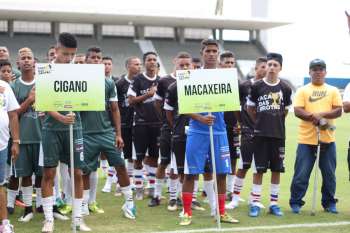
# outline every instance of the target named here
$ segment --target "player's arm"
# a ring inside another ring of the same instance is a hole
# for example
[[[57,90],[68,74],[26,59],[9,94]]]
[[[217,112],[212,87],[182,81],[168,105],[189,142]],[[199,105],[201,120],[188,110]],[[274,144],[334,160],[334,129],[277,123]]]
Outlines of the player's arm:
[[[254,122],[256,122],[256,117],[257,109],[256,109],[258,97],[257,88],[258,87],[254,85],[251,87],[251,91],[247,98],[246,107],[247,105],[247,112],[249,116],[252,120]]]
[[[171,129],[173,128],[173,126],[174,112],[175,111],[165,110],[166,116],[167,121]]]
[[[16,110],[14,110],[8,112],[9,120],[9,124],[11,132],[11,135],[13,139],[13,143],[11,148],[11,152],[12,160],[14,161],[18,158],[19,152],[19,128],[18,115]]]
[[[122,139],[121,130],[121,120],[120,113],[117,101],[111,101],[110,104],[110,108],[112,116],[113,124],[114,122],[116,136],[115,141],[115,145],[120,149],[124,147],[124,143]]]
[[[67,125],[72,124],[74,124],[75,120],[75,115],[74,113],[70,113],[66,115],[64,115],[58,112],[52,111],[50,112],[48,112],[48,114],[58,121],[62,123]]]
[[[162,110],[161,110],[163,105],[163,101],[158,99],[156,99],[154,103],[154,105],[158,115],[161,116],[162,116]]]
[[[215,116],[213,115],[208,115],[204,116],[200,114],[189,114],[189,115],[192,119],[200,122],[207,125],[212,125],[214,124]]]
[[[25,101],[20,104],[20,108],[18,109],[17,110],[18,115],[20,115],[25,112],[27,111],[27,109],[31,107],[35,101],[35,87],[33,87],[31,91],[30,91],[28,96],[25,100]]]
[[[129,88],[128,93],[128,100],[130,105],[136,105],[137,103],[141,103],[147,99],[150,98],[152,98],[156,91],[156,84],[155,84],[149,88],[145,94],[138,96],[137,96],[135,91],[131,88]]]

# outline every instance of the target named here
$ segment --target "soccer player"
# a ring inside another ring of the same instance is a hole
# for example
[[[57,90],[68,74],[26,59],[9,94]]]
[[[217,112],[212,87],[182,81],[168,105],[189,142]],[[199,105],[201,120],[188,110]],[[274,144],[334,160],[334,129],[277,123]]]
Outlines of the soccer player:
[[[240,118],[239,116],[240,122],[241,139],[240,148],[240,159],[238,164],[238,168],[234,182],[233,192],[232,199],[230,203],[226,205],[226,209],[233,209],[239,206],[240,194],[243,188],[244,179],[248,170],[251,166],[253,154],[254,123],[248,115],[246,101],[247,103],[247,98],[251,91],[251,87],[256,81],[260,80],[266,76],[266,57],[260,57],[256,59],[255,70],[255,78],[247,80],[239,85],[240,99],[241,107]],[[255,176],[253,173],[253,180]]]
[[[74,64],[85,64],[85,54],[77,54],[74,59]]]
[[[8,208],[13,209],[16,196],[18,189],[18,178],[22,177],[21,188],[25,207],[24,212],[19,221],[24,222],[28,222],[33,218],[32,201],[33,188],[32,179],[33,172],[35,175],[36,201],[39,202],[37,206],[38,208],[41,204],[41,187],[42,167],[39,167],[39,156],[41,137],[41,120],[34,107],[35,99],[35,90],[34,67],[35,64],[34,57],[32,50],[28,48],[21,48],[18,53],[17,64],[21,71],[22,75],[11,84],[12,88],[20,107],[17,111],[19,116],[20,132],[20,154],[14,165],[11,169],[15,170],[12,174],[8,187]]]
[[[284,165],[285,147],[285,118],[288,112],[288,108],[292,104],[291,99],[291,89],[284,81],[279,78],[279,72],[281,71],[283,59],[281,54],[276,53],[267,53],[267,73],[265,78],[254,83],[251,88],[251,92],[248,98],[248,112],[251,118],[255,122],[254,131],[254,153],[253,157],[256,176],[253,182],[250,204],[249,216],[256,217],[260,215],[260,205],[263,175],[269,167],[271,174],[270,205],[269,209],[270,213],[276,216],[282,216],[283,214],[278,203],[278,197],[280,186],[280,174],[285,171]]]
[[[0,60],[8,60],[9,62],[10,58],[10,54],[7,47],[3,46],[0,46]],[[17,79],[21,74],[19,70],[14,67],[12,67],[12,80]]]
[[[0,219],[1,223],[0,228],[0,232],[7,233],[14,233],[13,227],[8,219],[7,213],[6,202],[6,192],[5,188],[6,180],[6,162],[8,155],[8,149],[12,150],[11,151],[11,159],[14,163],[18,157],[19,153],[19,146],[20,142],[19,127],[17,110],[19,107],[15,96],[9,84],[4,81],[0,80],[0,146]],[[11,148],[8,148],[9,134],[10,129],[13,140]],[[2,75],[1,69],[3,65],[8,66],[8,62],[4,61],[0,61],[0,70]]]
[[[237,159],[239,158],[239,137],[237,120],[235,115],[236,113],[232,111],[224,112],[224,119],[225,119],[227,135],[229,146],[231,162],[231,170],[232,170],[231,174],[227,175],[227,182],[226,187],[227,191],[227,195],[230,199],[232,195],[233,191],[233,185],[235,177]],[[236,59],[234,53],[230,51],[225,51],[220,54],[220,62],[219,64],[220,68],[235,68],[236,64]]]
[[[105,76],[111,79],[115,82],[116,82],[120,79],[119,78],[112,75],[113,67],[113,61],[112,57],[106,56],[102,58],[102,62],[105,66]]]
[[[161,119],[155,108],[153,96],[156,93],[157,87],[160,77],[156,74],[157,70],[157,65],[158,55],[154,52],[148,52],[143,55],[143,61],[145,68],[145,72],[135,77],[133,83],[131,84],[127,93],[128,97],[128,101],[130,105],[134,106],[135,111],[134,142],[136,153],[136,160],[134,160],[134,182],[136,190],[136,200],[143,200],[143,174],[142,167],[143,169],[142,161],[145,157],[147,149],[149,156],[149,182],[150,186],[149,191],[149,196],[154,196],[155,175],[158,164],[157,163],[159,155],[159,147],[158,140],[160,133]]]
[[[125,203],[122,208],[125,217],[131,219],[135,219],[135,208],[129,179],[124,161],[121,156],[121,150],[124,145],[121,135],[120,117],[116,88],[114,82],[111,78],[105,77],[105,99],[106,107],[105,111],[101,111],[95,112],[91,111],[85,112],[81,112],[83,130],[84,144],[84,149],[85,155],[84,159],[85,165],[83,170],[84,174],[84,202],[83,209],[89,199],[89,188],[90,182],[89,174],[96,171],[98,167],[98,160],[101,152],[104,152],[110,165],[115,167],[122,192],[125,198]],[[96,47],[90,47],[86,54],[86,64],[102,64],[102,52],[100,48]],[[112,118],[110,119],[108,110],[111,112]],[[110,120],[114,122],[114,131]]]
[[[189,118],[187,115],[178,114],[178,106],[177,87],[176,82],[173,82],[168,88],[165,95],[164,108],[169,127],[171,130],[171,145],[170,147],[176,158],[172,157],[171,159],[175,159],[176,163],[176,168],[177,172],[173,171],[171,172],[180,175],[180,182],[174,174],[172,174],[173,179],[170,180],[171,183],[169,189],[170,194],[168,206],[168,211],[176,211],[178,207],[177,204],[177,193],[181,191],[177,187],[179,181],[182,186],[184,175],[184,169],[185,153],[186,141],[185,126],[188,126]],[[175,70],[186,70],[192,68],[191,59],[191,55],[185,52],[181,52],[177,54],[174,60]],[[174,71],[174,75],[176,74]]]
[[[209,125],[213,126],[216,167],[218,186],[218,191],[220,219],[221,222],[236,223],[239,221],[230,216],[225,212],[226,182],[226,174],[229,174],[231,170],[226,128],[224,120],[223,112],[215,112],[211,115],[206,113],[194,114],[190,114],[191,118],[187,136],[186,149],[185,174],[182,195],[184,214],[181,218],[180,225],[187,225],[191,224],[192,218],[192,212],[191,207],[192,201],[192,197],[195,175],[202,174],[204,173],[204,167],[209,155],[209,161],[211,161],[210,151],[210,146]],[[201,44],[201,54],[203,62],[203,69],[216,69],[218,65],[219,47],[217,41],[209,39],[207,40],[203,40]]]
[[[54,44],[53,46],[50,46],[47,53],[47,60],[49,63],[53,62],[56,58],[56,52]]]
[[[75,216],[72,216],[77,230],[84,231],[92,231],[84,222],[81,213],[83,197],[83,183],[81,170],[83,159],[83,143],[81,121],[79,112],[70,113],[64,112],[48,112],[43,124],[42,139],[42,143],[44,155],[44,166],[42,182],[42,199],[45,218],[42,230],[44,233],[53,232],[54,228],[53,208],[54,204],[53,193],[53,183],[56,173],[56,168],[59,162],[60,161],[70,165],[70,154],[69,125],[73,123],[74,155],[74,168],[75,190],[75,198],[73,201],[73,205]],[[66,64],[72,62],[77,50],[77,39],[71,33],[61,33],[58,38],[56,49],[56,56],[55,63],[62,64]],[[55,146],[51,146],[53,142],[55,142]]]
[[[320,124],[321,119],[326,120],[328,125],[333,125],[334,120],[342,115],[342,103],[340,94],[337,88],[325,83],[326,72],[326,63],[320,59],[314,59],[309,64],[309,72],[312,82],[298,89],[294,99],[294,110],[295,116],[301,119],[298,132],[298,143],[294,168],[295,170],[291,186],[291,195],[289,203],[293,213],[299,214],[301,208],[305,203],[302,199],[306,193],[308,186],[309,180],[316,158],[317,148],[317,144],[320,143],[320,147],[319,164],[316,165],[321,169],[322,178],[322,187],[321,191],[322,195],[321,203],[326,212],[337,214],[335,194],[336,188],[336,179],[335,175],[336,165],[336,153],[335,134],[334,129],[326,128],[324,130]],[[344,92],[344,111],[348,113],[350,97],[349,94],[350,90],[348,85]],[[320,127],[320,142],[317,141],[317,137],[316,127]]]

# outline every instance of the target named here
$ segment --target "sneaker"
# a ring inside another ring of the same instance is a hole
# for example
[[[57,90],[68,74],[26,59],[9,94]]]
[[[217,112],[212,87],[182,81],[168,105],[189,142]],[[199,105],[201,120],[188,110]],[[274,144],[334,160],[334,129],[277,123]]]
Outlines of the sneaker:
[[[69,217],[68,217],[63,214],[58,210],[57,206],[54,206],[53,209],[53,217],[59,220],[65,221],[69,220]]]
[[[187,226],[191,224],[192,220],[192,216],[189,216],[186,212],[180,219],[179,225],[183,226]]]
[[[136,210],[135,206],[132,208],[128,208],[127,204],[126,203],[122,206],[122,210],[123,212],[125,217],[129,219],[136,219]]]
[[[231,216],[229,214],[225,213],[224,215],[220,215],[220,222],[223,223],[230,223],[232,224],[239,223],[239,220],[235,219]]]
[[[111,191],[111,184],[107,182],[106,182],[102,190],[102,192],[106,193],[110,193]]]
[[[34,216],[33,213],[32,207],[26,207],[26,208],[23,215],[17,220],[20,222],[28,222],[33,219]]]
[[[330,203],[328,207],[324,209],[325,211],[333,214],[338,214],[337,207],[336,209],[336,204],[334,203]]]
[[[153,198],[154,197],[155,189],[156,188],[148,188],[148,196],[149,198]]]
[[[143,200],[144,196],[143,190],[144,192],[143,188],[136,188],[136,192],[135,197],[136,200]]]
[[[36,212],[39,213],[43,213],[43,206],[42,205],[38,207],[36,207]]]
[[[7,211],[9,215],[12,215],[14,212],[14,208],[12,207],[7,207]]]
[[[283,213],[278,205],[271,205],[269,208],[270,215],[271,214],[277,216],[283,216]]]
[[[88,204],[84,202],[82,204],[81,214],[82,216],[86,216],[90,215],[89,208]]]
[[[201,211],[205,211],[205,208],[202,207],[200,203],[201,202],[196,201],[192,201],[192,209],[195,210]]]
[[[155,207],[160,205],[160,198],[156,197],[155,197],[151,198],[151,199],[148,204],[149,207]]]
[[[89,204],[88,209],[93,213],[103,214],[104,212],[105,211],[101,208],[100,208],[98,203],[96,202],[92,202],[94,203]]]
[[[0,225],[0,232],[3,233],[14,233],[14,229],[13,225],[9,224],[11,223],[9,221],[8,223]]]
[[[296,204],[292,204],[294,205],[291,205],[292,212],[296,214],[299,214],[300,212],[301,206]]]
[[[239,202],[235,201],[237,200],[232,200],[231,202],[225,205],[225,209],[231,209],[229,210],[237,208],[239,206]]]
[[[59,209],[59,210],[62,214],[67,215],[71,213],[72,211],[72,206],[68,204],[66,204],[60,208]]]
[[[42,233],[53,233],[54,229],[54,223],[55,222],[46,220],[43,222]]]
[[[75,224],[72,223],[72,229],[74,229],[74,225],[75,225],[76,231],[88,232],[92,231],[91,228],[88,227],[85,223],[83,219],[84,218],[76,218],[74,221]]]
[[[247,214],[251,217],[258,217],[260,213],[260,207],[256,205],[251,205],[249,210],[249,214]]]
[[[169,200],[167,209],[170,211],[176,211],[177,209],[177,200],[176,199],[173,199]]]

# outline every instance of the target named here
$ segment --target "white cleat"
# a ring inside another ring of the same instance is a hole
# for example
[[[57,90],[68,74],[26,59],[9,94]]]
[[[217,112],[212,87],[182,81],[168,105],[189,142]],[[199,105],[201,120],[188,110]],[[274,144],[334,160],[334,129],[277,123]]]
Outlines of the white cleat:
[[[82,218],[77,218],[76,217],[75,222],[76,231],[87,232],[93,231],[91,229],[91,228],[88,227],[85,223]],[[72,223],[72,228],[73,230],[74,226]]]
[[[14,233],[14,229],[13,225],[12,225],[9,223],[8,223],[4,225],[0,225],[0,232],[3,233]]]
[[[54,229],[54,221],[50,221],[46,220],[42,223],[44,224],[42,228],[42,233],[53,233]]]
[[[254,205],[259,207],[261,209],[265,209],[266,207],[260,202],[255,202]],[[250,205],[250,201],[249,200],[248,205]]]
[[[26,222],[24,223],[31,221],[32,220],[34,216],[33,213],[29,213],[27,214],[22,216],[17,220],[20,222]]]
[[[126,203],[122,206],[122,210],[123,212],[125,217],[129,219],[134,219],[132,220],[136,219],[136,209],[135,207],[131,208],[128,208],[127,204]]]
[[[69,217],[66,216],[59,212],[54,211],[53,213],[53,217],[56,219],[63,221],[65,221],[69,220]]]
[[[237,208],[239,206],[239,202],[238,202],[234,200],[231,201],[231,202],[225,205],[225,209],[231,210]]]

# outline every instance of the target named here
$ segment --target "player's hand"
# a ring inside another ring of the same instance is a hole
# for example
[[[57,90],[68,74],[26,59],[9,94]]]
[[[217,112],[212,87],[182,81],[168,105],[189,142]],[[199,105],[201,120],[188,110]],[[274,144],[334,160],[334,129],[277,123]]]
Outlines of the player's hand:
[[[121,136],[116,136],[115,139],[115,145],[118,149],[122,149],[124,146],[124,142]]]
[[[157,90],[157,85],[155,84],[153,84],[149,89],[147,92],[147,96],[149,97],[153,97]]]
[[[30,103],[34,103],[35,101],[35,87],[33,87],[29,93],[28,98],[30,102]]]
[[[318,126],[320,119],[323,117],[322,114],[318,113],[313,113],[311,117],[312,121],[312,123],[316,126]]]
[[[213,125],[215,120],[215,116],[211,115],[205,115],[207,116],[202,116],[199,121],[204,124],[209,125]]]
[[[68,125],[76,123],[75,122],[75,113],[70,113],[66,115],[62,115],[61,119],[60,121],[64,124]]]
[[[14,163],[16,161],[19,155],[19,144],[17,143],[13,143],[11,147],[11,159]]]

